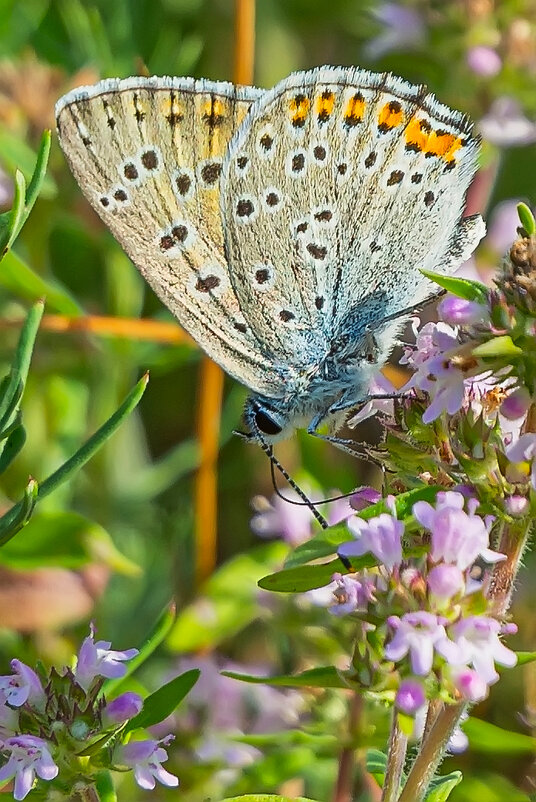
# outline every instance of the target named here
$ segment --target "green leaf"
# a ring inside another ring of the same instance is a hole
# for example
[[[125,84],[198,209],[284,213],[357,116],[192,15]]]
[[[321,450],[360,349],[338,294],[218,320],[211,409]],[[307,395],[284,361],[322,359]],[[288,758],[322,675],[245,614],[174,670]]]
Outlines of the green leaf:
[[[111,774],[111,772],[102,770],[95,775],[95,786],[100,802],[117,802],[117,797]],[[78,798],[82,798],[80,794]]]
[[[28,188],[22,170],[17,169],[15,175],[15,191],[13,205],[8,224],[0,234],[0,259],[9,250],[27,219],[44,184],[47,164],[50,151],[51,135],[50,131],[44,131],[32,176]],[[9,149],[9,143],[6,144],[6,137],[11,136],[4,131],[0,130],[0,149],[5,162],[7,153]],[[19,163],[19,167],[25,167]]]
[[[293,796],[292,798],[288,796],[279,796],[276,794],[247,794],[244,796],[231,796],[221,801],[224,802],[315,802],[314,799],[305,798],[304,796]]]
[[[24,536],[10,540],[0,551],[0,564],[19,570],[30,570],[41,567],[50,566],[77,569],[97,559],[100,563],[109,565],[112,569],[130,576],[139,574],[140,568],[118,552],[109,534],[98,524],[77,513],[60,511],[56,512],[47,511],[34,515],[26,525]]]
[[[13,368],[18,371],[22,384],[26,383],[27,378],[35,341],[41,321],[44,309],[44,302],[40,300],[30,308],[25,321],[21,329],[13,364]]]
[[[8,217],[3,219],[3,229],[0,235],[0,261],[13,243],[24,222],[26,183],[23,174],[17,169],[15,176],[13,205]]]
[[[533,237],[536,233],[536,222],[533,214],[530,208],[523,202],[517,204],[517,212],[522,226],[528,237]]]
[[[118,409],[94,435],[68,460],[40,485],[37,498],[43,498],[72,476],[77,471],[94,455],[117,429],[138,403],[142,396],[148,381],[148,377],[146,374],[136,385]],[[20,522],[21,510],[26,502],[22,500],[13,506],[5,515],[0,518],[0,546],[2,546],[12,538],[21,527],[17,524],[18,528],[13,528],[15,521]]]
[[[536,737],[510,731],[476,718],[470,717],[463,725],[463,729],[470,741],[470,746],[473,751],[485,753],[495,753],[505,755],[536,753]]]
[[[370,773],[376,775],[384,775],[387,768],[387,757],[385,753],[376,749],[368,749],[366,755],[366,770]]]
[[[0,264],[0,285],[6,288],[18,296],[33,302],[46,296],[47,308],[62,314],[76,316],[82,314],[82,308],[57,281],[43,279],[18,256],[13,251],[9,251]]]
[[[444,289],[453,294],[466,300],[473,301],[485,305],[488,303],[489,295],[489,288],[479,282],[459,277],[448,276],[421,269],[420,272],[429,279]]]
[[[514,343],[509,335],[499,335],[479,345],[472,349],[472,355],[476,357],[498,357],[518,355],[523,353],[523,349],[518,346]]]
[[[24,387],[18,370],[12,368],[9,374],[4,378],[0,384],[0,430],[3,434],[9,426],[15,413],[23,393]]]
[[[15,513],[11,516],[10,520],[9,539],[19,532],[28,522],[32,514],[36,504],[38,495],[38,483],[31,477],[24,491],[23,499],[15,506]],[[2,546],[3,542],[0,542],[0,546]]]
[[[429,790],[425,798],[425,802],[446,802],[448,799],[453,789],[462,781],[463,777],[462,773],[459,771],[454,771],[447,775],[441,777],[437,777],[432,780],[430,784]]]
[[[330,583],[332,577],[335,572],[346,570],[341,561],[337,559],[327,563],[316,565],[306,565],[283,570],[266,576],[257,582],[260,588],[274,592],[295,593],[304,592],[324,586]],[[358,558],[359,560],[372,559],[372,566],[378,561],[366,554],[364,558]],[[363,562],[363,567],[368,563]],[[354,558],[351,565],[354,566]]]
[[[171,715],[197,682],[201,673],[199,669],[192,669],[175,678],[144,699],[143,708],[138,715],[129,720],[125,728],[126,732],[141,728],[147,728],[155,725]]]
[[[329,666],[307,670],[296,675],[279,675],[264,677],[255,676],[229,671],[221,671],[222,675],[241,681],[252,684],[259,684],[284,687],[305,687],[328,688],[342,688],[346,689],[349,687],[335,667]]]
[[[516,652],[518,660],[517,665],[519,666],[527,664],[536,661],[536,652]]]
[[[322,531],[309,540],[299,545],[287,558],[285,562],[285,568],[295,567],[314,560],[334,554],[342,543],[352,540],[352,536],[345,523],[340,523]],[[418,501],[424,500],[433,503],[436,498],[438,492],[445,489],[439,486],[426,485],[403,493],[395,498],[395,507],[398,520],[405,521],[411,517],[413,505]],[[368,520],[383,513],[391,513],[391,509],[384,498],[355,514],[361,519]],[[374,565],[378,562],[374,560],[369,565]],[[359,567],[369,567],[364,564]]]
[[[223,640],[235,635],[247,625],[259,617],[258,593],[257,582],[266,572],[280,564],[288,552],[288,545],[279,541],[275,541],[258,546],[245,553],[238,554],[220,567],[201,587],[199,597],[180,612],[168,640],[168,647],[179,652],[190,652],[214,647]]]
[[[108,700],[114,698],[128,686],[128,679],[140,665],[142,665],[148,658],[166,638],[175,620],[176,611],[174,605],[165,608],[163,612],[159,617],[151,633],[140,649],[138,654],[126,664],[126,674],[119,678],[111,679],[106,680],[101,690]]]
[[[18,424],[10,433],[6,440],[2,445],[0,456],[0,474],[4,473],[22,449],[26,440],[26,432],[22,424]]]

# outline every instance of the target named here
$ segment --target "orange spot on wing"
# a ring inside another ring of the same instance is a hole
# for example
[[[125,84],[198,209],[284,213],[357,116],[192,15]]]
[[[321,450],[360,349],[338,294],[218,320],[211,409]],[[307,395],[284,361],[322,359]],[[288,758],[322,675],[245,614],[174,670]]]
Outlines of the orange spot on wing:
[[[316,112],[320,120],[323,121],[327,120],[331,114],[332,114],[335,102],[335,94],[329,90],[325,90],[316,100]]]
[[[292,123],[295,127],[299,127],[303,126],[310,109],[310,102],[309,98],[302,94],[299,94],[292,98],[289,105]]]
[[[357,92],[348,101],[344,114],[344,122],[348,125],[355,125],[361,121],[363,117],[366,104],[364,98],[361,93]]]
[[[426,150],[426,148],[430,132],[430,126],[427,121],[413,117],[406,127],[405,132],[406,146],[409,150],[413,150],[417,152],[422,152]]]
[[[380,111],[378,117],[378,126],[382,132],[388,131],[400,125],[404,120],[404,112],[401,103],[395,99],[385,104]]]
[[[442,131],[432,131],[428,139],[426,150],[426,155],[435,156],[439,157],[450,163],[455,161],[454,154],[463,144],[461,138],[457,137],[453,134]]]

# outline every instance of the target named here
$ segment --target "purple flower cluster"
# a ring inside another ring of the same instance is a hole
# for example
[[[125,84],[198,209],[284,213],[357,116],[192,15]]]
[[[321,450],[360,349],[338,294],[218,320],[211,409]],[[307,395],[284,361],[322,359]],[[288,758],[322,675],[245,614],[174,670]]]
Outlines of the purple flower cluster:
[[[489,547],[489,535],[493,518],[477,515],[478,502],[455,491],[438,492],[435,505],[419,500],[413,506],[409,525],[414,535],[419,533],[422,544],[418,555],[405,560],[403,553],[403,539],[406,527],[394,514],[383,513],[366,521],[355,516],[347,522],[353,539],[339,546],[338,554],[346,560],[371,552],[379,562],[377,568],[346,575],[336,574],[333,579],[331,612],[337,615],[354,614],[365,623],[365,631],[374,631],[374,640],[383,637],[383,658],[386,671],[396,672],[397,680],[396,706],[404,713],[414,715],[423,707],[428,699],[437,697],[476,702],[487,696],[488,687],[499,678],[494,664],[512,666],[516,664],[516,655],[501,642],[500,636],[516,631],[515,625],[504,626],[493,617],[486,595],[487,575],[478,582],[472,578],[472,570],[476,562],[492,565],[506,558]]]
[[[11,662],[13,674],[0,676],[0,752],[7,760],[0,768],[0,782],[12,780],[14,784],[13,795],[15,800],[24,800],[38,779],[50,782],[60,775],[58,761],[62,767],[68,765],[68,774],[76,777],[78,754],[91,740],[98,741],[104,731],[111,735],[142,710],[143,701],[137,693],[125,692],[108,703],[98,694],[104,678],[121,678],[127,673],[124,663],[139,654],[137,649],[130,649],[122,652],[111,650],[109,641],[95,641],[93,627],[80,648],[75,671],[53,672],[44,688],[40,678],[33,669],[16,659]],[[154,788],[156,780],[167,786],[178,786],[178,779],[160,765],[168,756],[159,743],[169,743],[169,737],[160,742],[152,740],[134,741],[123,745],[118,738],[112,754],[110,768],[119,767],[133,770],[137,783],[143,788]],[[84,779],[91,772],[88,764],[84,769]],[[103,768],[101,762],[94,770]],[[68,764],[71,757],[74,765]]]

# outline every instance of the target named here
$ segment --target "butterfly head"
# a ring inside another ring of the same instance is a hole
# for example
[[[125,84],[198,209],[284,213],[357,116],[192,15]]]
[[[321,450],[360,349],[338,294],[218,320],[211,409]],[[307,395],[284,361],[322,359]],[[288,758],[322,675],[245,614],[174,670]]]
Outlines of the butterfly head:
[[[296,424],[287,411],[281,409],[273,399],[269,400],[258,396],[250,396],[246,401],[244,411],[244,420],[248,429],[248,439],[262,441],[268,445],[290,437],[296,429]]]

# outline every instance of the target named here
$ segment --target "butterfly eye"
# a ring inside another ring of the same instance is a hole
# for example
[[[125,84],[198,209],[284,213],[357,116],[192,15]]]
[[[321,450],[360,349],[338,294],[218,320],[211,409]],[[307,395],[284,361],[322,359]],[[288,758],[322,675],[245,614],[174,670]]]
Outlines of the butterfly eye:
[[[282,429],[276,422],[261,410],[257,410],[255,413],[255,422],[258,428],[263,434],[274,435],[281,433]]]

